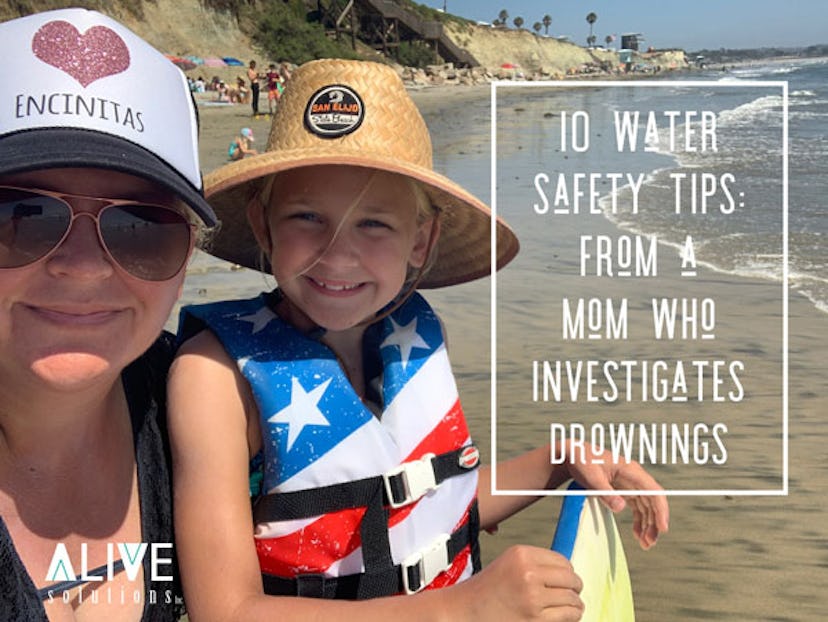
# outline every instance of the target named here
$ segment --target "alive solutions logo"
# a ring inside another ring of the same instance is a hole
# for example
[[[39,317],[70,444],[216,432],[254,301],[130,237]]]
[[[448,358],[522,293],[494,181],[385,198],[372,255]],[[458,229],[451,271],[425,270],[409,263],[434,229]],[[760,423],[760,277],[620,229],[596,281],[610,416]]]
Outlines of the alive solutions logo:
[[[56,544],[45,579],[48,585],[40,590],[43,602],[61,600],[67,604],[73,601],[114,604],[141,603],[145,598],[150,604],[173,603],[175,596],[171,586],[174,579],[172,575],[172,543],[120,542],[106,542],[106,564],[89,569],[88,542],[81,543],[79,568],[73,564],[67,546],[62,542]],[[129,585],[104,586],[102,582],[109,581],[123,572]],[[149,577],[141,577],[140,572],[146,559],[148,560]],[[155,588],[156,584],[166,584],[162,589]],[[146,586],[148,580],[151,587]]]

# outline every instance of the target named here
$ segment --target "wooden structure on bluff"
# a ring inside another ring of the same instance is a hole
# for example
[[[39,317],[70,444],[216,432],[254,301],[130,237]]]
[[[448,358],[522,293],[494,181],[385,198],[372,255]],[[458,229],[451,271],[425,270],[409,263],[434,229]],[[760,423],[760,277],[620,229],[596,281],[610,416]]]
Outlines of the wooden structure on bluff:
[[[321,22],[331,34],[337,37],[349,36],[355,49],[357,38],[388,55],[394,55],[401,42],[423,40],[432,47],[436,56],[459,67],[470,67],[479,65],[475,58],[467,51],[454,44],[445,33],[442,24],[438,21],[422,19],[391,0],[317,0],[316,6]]]

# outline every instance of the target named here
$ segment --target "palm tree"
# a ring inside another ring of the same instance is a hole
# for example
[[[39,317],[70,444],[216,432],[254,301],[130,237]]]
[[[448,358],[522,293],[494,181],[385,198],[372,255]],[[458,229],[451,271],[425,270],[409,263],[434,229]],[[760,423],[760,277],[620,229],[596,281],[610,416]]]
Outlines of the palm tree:
[[[607,35],[605,38],[605,43],[607,48],[609,48],[611,44],[614,40],[614,36],[612,35]]]
[[[595,40],[593,33],[593,25],[597,20],[597,16],[595,12],[591,12],[586,16],[586,20],[590,27],[590,31],[588,39],[587,38],[588,45],[593,45]]]
[[[517,29],[521,29],[522,26],[524,22],[523,18],[519,16],[518,16],[514,18],[513,22],[515,26]]]
[[[548,35],[548,31],[550,24],[551,26],[552,19],[548,14],[543,16],[542,23],[545,28],[545,35]]]
[[[498,17],[499,20],[501,24],[506,25],[506,22],[509,16],[507,11],[504,9],[499,12]]]
[[[536,34],[539,34],[540,31],[543,26],[542,26],[541,22],[535,22],[533,25],[533,29],[535,30]]]

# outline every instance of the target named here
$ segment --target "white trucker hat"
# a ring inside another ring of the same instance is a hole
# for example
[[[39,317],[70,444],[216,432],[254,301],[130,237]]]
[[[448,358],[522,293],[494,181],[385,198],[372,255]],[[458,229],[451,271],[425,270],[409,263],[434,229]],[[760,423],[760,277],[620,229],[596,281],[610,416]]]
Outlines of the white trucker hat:
[[[204,199],[197,147],[198,118],[185,75],[162,54],[115,20],[94,11],[73,8],[39,13],[0,24],[0,47],[6,51],[0,70],[0,174],[59,167],[96,167],[124,172],[154,181],[178,195],[208,227],[216,224],[215,213]]]

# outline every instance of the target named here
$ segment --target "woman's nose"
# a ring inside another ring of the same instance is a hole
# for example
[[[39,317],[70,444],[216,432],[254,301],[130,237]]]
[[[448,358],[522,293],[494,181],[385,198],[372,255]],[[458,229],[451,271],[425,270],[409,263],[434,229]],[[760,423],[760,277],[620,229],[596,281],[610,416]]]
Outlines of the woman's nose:
[[[88,280],[106,278],[112,274],[113,268],[109,255],[103,247],[97,233],[97,228],[93,215],[87,212],[83,212],[76,215],[72,222],[67,236],[47,260],[48,268],[53,274],[73,277]]]

